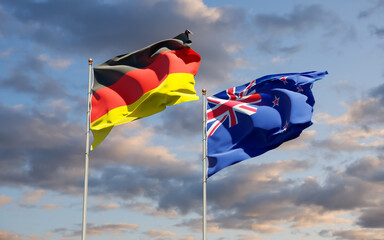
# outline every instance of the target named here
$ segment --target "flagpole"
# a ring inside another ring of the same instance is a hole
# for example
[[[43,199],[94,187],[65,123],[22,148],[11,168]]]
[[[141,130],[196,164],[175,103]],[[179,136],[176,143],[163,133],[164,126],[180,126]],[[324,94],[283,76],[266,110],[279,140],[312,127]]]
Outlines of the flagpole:
[[[206,240],[207,230],[207,224],[206,213],[207,215],[206,192],[207,172],[206,157],[207,159],[207,137],[206,124],[207,120],[206,113],[207,106],[206,89],[202,89],[203,101],[203,240]]]
[[[89,61],[89,72],[87,100],[87,110],[86,131],[86,140],[85,161],[84,182],[84,188],[83,205],[83,209],[82,230],[82,240],[86,240],[86,228],[87,206],[88,184],[88,176],[89,154],[90,149],[89,145],[90,123],[90,109],[91,93],[92,71],[92,67],[93,59],[89,57],[88,63]]]

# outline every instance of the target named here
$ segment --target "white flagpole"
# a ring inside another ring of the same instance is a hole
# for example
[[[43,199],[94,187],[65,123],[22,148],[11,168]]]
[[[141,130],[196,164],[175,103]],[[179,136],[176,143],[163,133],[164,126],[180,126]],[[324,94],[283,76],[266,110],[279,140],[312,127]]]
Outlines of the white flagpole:
[[[203,101],[203,240],[206,240],[207,230],[207,224],[206,213],[207,215],[206,192],[207,172],[206,157],[207,159],[207,134],[206,127],[207,119],[206,112],[207,106],[206,89],[202,89]]]
[[[84,189],[83,206],[83,210],[82,231],[82,240],[86,240],[86,226],[87,220],[86,222],[87,212],[87,206],[88,184],[88,176],[89,154],[90,149],[89,145],[90,123],[90,110],[91,93],[92,71],[92,67],[93,59],[89,57],[88,63],[89,61],[89,80],[88,84],[87,105],[87,110],[86,131],[86,142],[85,161],[84,182]]]

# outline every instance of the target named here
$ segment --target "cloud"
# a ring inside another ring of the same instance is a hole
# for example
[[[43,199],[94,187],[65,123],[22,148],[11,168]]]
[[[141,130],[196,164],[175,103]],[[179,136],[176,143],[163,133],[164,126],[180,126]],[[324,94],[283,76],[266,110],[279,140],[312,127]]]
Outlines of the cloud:
[[[384,38],[384,27],[380,27],[372,26],[371,29],[372,34],[373,34],[379,38]]]
[[[140,226],[136,224],[122,223],[104,223],[99,225],[92,223],[87,223],[87,236],[99,236],[103,234],[120,235],[124,234],[128,231],[133,231],[138,230]],[[58,228],[60,229],[56,229],[55,228],[54,233],[62,234],[61,235],[66,238],[69,237],[76,237],[81,236],[81,231],[70,231],[69,229],[63,228]]]
[[[270,191],[275,192],[284,185],[289,183],[282,178],[282,175],[290,172],[303,171],[309,167],[309,163],[305,161],[293,160],[288,160],[272,163],[247,166],[240,166],[245,163],[240,163],[230,168],[226,169],[228,175],[221,179],[215,181],[214,179],[210,181],[207,187],[211,196],[209,201],[214,203],[215,208],[220,209],[227,209],[232,208],[234,204],[244,201],[248,197]],[[228,186],[223,190],[221,186]],[[241,170],[241,175],[236,173]]]
[[[309,207],[296,205],[291,195],[287,195],[286,190],[282,189],[279,192],[275,193],[260,194],[249,196],[243,202],[236,204],[236,208],[231,210],[232,214],[228,212],[220,215],[215,218],[221,228],[232,229],[238,229],[249,230],[261,233],[268,234],[285,230],[284,224],[290,223],[288,228],[297,229],[304,229],[318,226],[324,224],[330,225],[343,224],[351,224],[351,221],[342,217],[343,212],[333,211],[325,211],[320,207],[313,206]]]
[[[291,59],[289,58],[283,58],[279,56],[272,58],[271,62],[274,63],[284,63],[288,61],[289,60]]]
[[[11,71],[10,75],[5,77],[0,78],[0,85],[2,89],[10,89],[18,93],[26,94],[30,94],[35,97],[40,101],[54,98],[67,97],[69,96],[64,86],[57,80],[51,77],[44,74],[39,74],[36,76],[33,74],[29,74],[24,71],[20,71],[19,69],[14,69],[16,70]]]
[[[44,237],[36,235],[31,235],[27,236],[20,234],[16,234],[12,232],[8,231],[0,230],[0,240],[43,240],[44,238]]]
[[[363,240],[361,239],[368,240],[384,240],[384,231],[381,229],[351,229],[347,230],[343,230],[333,231],[332,234],[336,239],[337,240]]]
[[[244,50],[244,46],[238,43],[231,43],[227,45],[225,45],[225,51],[227,51],[229,53],[233,53],[242,52],[243,54]]]
[[[2,207],[2,206],[13,202],[13,198],[11,198],[5,195],[0,195],[0,207]]]
[[[340,216],[343,213],[331,212],[325,212],[320,209],[322,208],[310,207],[298,207],[289,203],[289,199],[286,201],[279,199],[268,196],[262,200],[254,197],[251,201],[242,203],[247,211],[237,213],[232,209],[233,214],[221,215],[216,218],[216,223],[220,228],[225,229],[247,230],[264,234],[270,234],[283,231],[289,228],[294,229],[307,229],[313,227],[328,225],[329,226],[340,224],[351,224],[351,221]]]
[[[147,197],[154,201],[159,203],[158,215],[167,208],[171,211],[177,210],[185,213],[197,207],[199,202],[200,183],[191,180],[198,179],[195,163],[178,157],[164,146],[153,145],[154,133],[150,128],[144,128],[137,124],[135,129],[130,125],[120,128],[126,130],[113,132],[103,144],[91,153],[92,163],[89,179],[89,194],[95,197],[112,196],[122,199],[135,199],[141,197]],[[83,189],[84,167],[82,160],[84,141],[79,133],[85,132],[84,128],[75,123],[70,122],[65,116],[34,111],[26,111],[21,107],[10,108],[0,105],[0,118],[2,122],[7,122],[7,128],[0,128],[0,150],[1,156],[0,181],[3,186],[29,186],[36,189],[50,190],[71,195],[81,195]],[[38,198],[37,192],[41,198],[43,191],[26,192],[25,198],[22,202],[26,204],[34,203]],[[173,201],[166,201],[169,197]],[[180,191],[182,185],[184,190]]]
[[[294,228],[305,228],[311,224],[329,224],[344,223],[345,219],[338,216],[345,210],[353,210],[363,208],[371,208],[374,203],[382,200],[373,193],[381,179],[381,172],[373,169],[380,169],[381,165],[377,159],[361,161],[349,166],[345,172],[330,174],[323,185],[315,179],[309,178],[302,182],[298,179],[294,180],[284,176],[300,171],[308,170],[312,162],[305,160],[289,160],[277,162],[244,166],[244,162],[228,169],[215,179],[209,180],[208,188],[209,194],[209,211],[212,215],[212,223],[216,230],[231,229],[248,229],[264,233],[282,230],[280,224],[290,222]],[[101,200],[106,196],[125,201],[138,199],[144,197],[150,200],[145,204],[126,205],[118,202],[119,207],[125,207],[154,216],[172,217],[201,211],[201,191],[200,172],[195,163],[180,158],[164,146],[157,146],[152,143],[156,132],[138,122],[133,125],[120,126],[119,131],[112,132],[105,143],[92,152],[92,166],[89,181],[89,195]],[[36,189],[49,189],[67,194],[82,194],[83,164],[79,159],[83,154],[82,144],[83,140],[78,137],[83,127],[71,124],[65,117],[58,118],[54,115],[35,111],[27,112],[21,107],[12,108],[1,106],[1,118],[9,122],[8,128],[1,129],[2,142],[1,149],[2,153],[0,175],[2,184],[15,185],[20,184],[30,186]],[[28,134],[22,139],[13,138],[18,130]],[[95,205],[95,208],[113,209],[114,205]],[[24,146],[22,151],[17,147],[20,143]],[[235,174],[240,170],[242,174]]]
[[[81,127],[65,119],[65,115],[59,115],[44,113],[32,110],[28,111],[21,107],[12,108],[3,106],[0,106],[1,111],[0,116],[1,121],[7,123],[7,128],[0,128],[0,149],[1,155],[0,162],[1,166],[0,173],[1,182],[3,185],[18,186],[29,186],[39,189],[47,189],[58,190],[62,187],[67,190],[71,189],[75,186],[81,186],[80,182],[83,175],[83,171],[78,160],[83,150],[79,134],[83,131]]]
[[[380,207],[377,208],[366,210],[363,211],[361,217],[360,215],[358,224],[363,227],[366,228],[383,228],[384,226],[384,212],[382,208]]]
[[[315,227],[321,224],[327,224],[328,226],[349,225],[353,224],[353,221],[343,217],[344,211],[323,211],[320,209],[316,209],[310,208],[306,208],[300,212],[295,216],[293,218],[293,223],[292,228],[299,229],[306,229],[310,228]]]
[[[280,224],[292,221],[292,227],[303,228],[309,224],[344,223],[345,219],[338,215],[343,211],[370,207],[381,199],[373,193],[381,179],[380,164],[379,159],[367,159],[349,166],[345,172],[331,174],[323,185],[315,179],[310,178],[301,183],[299,179],[294,181],[284,176],[300,171],[308,170],[311,165],[309,161],[291,160],[262,164],[242,166],[246,163],[241,163],[228,169],[216,179],[209,180],[208,188],[209,194],[209,211],[212,215],[212,221],[217,230],[230,229],[248,229],[260,232],[273,232],[282,230]],[[145,204],[126,205],[120,202],[118,206],[132,209],[154,216],[173,217],[194,212],[201,213],[201,191],[200,172],[195,164],[187,159],[181,159],[164,146],[153,145],[154,129],[143,126],[139,121],[134,125],[121,126],[119,131],[112,132],[105,143],[92,152],[92,166],[89,181],[89,195],[101,199],[106,196],[125,201],[138,199],[142,196],[150,200]],[[1,162],[0,175],[2,184],[15,185],[20,184],[42,189],[80,195],[82,191],[83,164],[79,159],[83,151],[78,133],[82,131],[80,126],[69,124],[65,118],[35,111],[25,112],[21,107],[13,108],[1,106],[0,117],[10,123],[7,128],[1,128]],[[26,136],[21,139],[14,138],[16,131],[23,131]],[[30,202],[38,199],[38,192],[30,192]],[[113,209],[115,205],[95,205],[95,208]],[[24,146],[22,151],[17,147],[20,143]],[[95,234],[101,233],[96,228]],[[235,174],[240,170],[242,174]]]
[[[195,217],[194,219],[190,219],[181,221],[180,223],[175,225],[177,227],[186,227],[194,231],[195,232],[201,232],[201,225],[202,223],[201,218],[196,219]],[[207,232],[208,234],[212,234],[223,233],[224,231],[224,229],[220,228],[219,224],[211,219],[208,213],[207,220]]]
[[[348,111],[346,115],[349,116],[348,120],[353,122],[352,117],[357,122],[361,122],[364,124],[379,124],[383,122],[384,118],[383,116],[384,112],[384,84],[375,87],[368,91],[368,97],[357,102],[352,104]]]
[[[359,125],[366,124],[376,124],[384,121],[384,109],[380,103],[380,98],[366,98],[368,99],[359,100],[348,106],[348,110],[346,114],[334,120],[334,123],[344,123],[361,124]]]
[[[284,143],[283,144],[280,148],[282,149],[295,150],[304,149],[308,149],[311,145],[311,140],[315,139],[316,131],[312,130],[306,130],[308,131],[303,131],[300,136],[300,137],[297,138]]]
[[[371,89],[369,93],[371,94],[373,98],[378,98],[379,100],[381,105],[379,106],[383,107],[384,101],[384,84],[382,84],[378,86],[372,89]]]
[[[18,234],[14,234],[10,232],[2,230],[0,230],[0,240],[26,240],[26,238],[22,237],[24,236]]]
[[[42,63],[47,64],[47,65],[60,70],[61,69],[67,68],[71,63],[71,61],[67,59],[53,59],[49,57],[49,56],[45,54],[42,54],[38,56],[38,61],[39,59]]]
[[[253,234],[254,235],[248,235],[242,234],[238,236],[238,240],[258,240],[261,238],[257,235]]]
[[[266,233],[268,232],[281,231],[282,228],[274,225],[282,222],[279,220],[273,220],[273,216],[278,216],[272,209],[279,213],[279,218],[285,219],[285,216],[281,217],[283,212],[289,209],[283,199],[287,198],[286,193],[281,193],[286,197],[282,198],[273,193],[293,182],[283,180],[281,173],[287,173],[291,171],[300,171],[307,167],[305,162],[292,160],[282,162],[265,164],[245,168],[241,168],[241,174],[229,173],[229,177],[224,177],[217,181],[211,180],[207,184],[209,194],[208,197],[210,216],[213,216],[208,225],[215,226],[215,228],[221,231],[224,229],[244,229]],[[186,222],[182,225],[191,227],[195,226],[190,222]],[[288,212],[292,213],[298,210],[294,208]],[[221,186],[227,186],[223,189]]]
[[[137,211],[153,216],[158,217],[175,218],[180,217],[178,213],[173,209],[168,210],[168,211],[161,209],[156,208],[152,206],[154,204],[150,202],[138,202],[136,203],[129,203],[124,206],[128,208]]]
[[[291,193],[296,195],[295,202],[298,205],[316,205],[328,210],[343,210],[354,209],[359,207],[368,206],[372,203],[372,199],[367,199],[367,195],[373,195],[372,191],[369,189],[370,185],[359,180],[342,175],[336,174],[332,174],[327,179],[326,186],[320,186],[316,180],[309,178]]]
[[[346,113],[338,117],[334,117],[326,113],[317,113],[314,118],[317,123],[338,126],[326,139],[320,140],[314,140],[313,143],[319,147],[323,147],[333,151],[349,151],[372,150],[378,150],[382,147],[382,143],[384,139],[384,130],[381,126],[384,121],[384,110],[383,106],[384,100],[384,83],[378,86],[373,88],[366,93],[366,97],[355,101],[342,104],[347,108]]]
[[[40,202],[42,197],[46,194],[46,191],[42,189],[38,189],[36,190],[28,190],[25,192],[24,192],[22,200],[20,202],[21,205],[29,205],[33,204],[38,203]]]
[[[179,240],[196,240],[196,238],[191,235],[187,235],[187,234],[179,238]]]
[[[45,204],[41,206],[41,209],[46,210],[54,210],[63,208],[62,206],[58,206],[54,204]]]
[[[349,81],[345,79],[342,79],[332,84],[332,90],[333,90],[339,93],[342,92],[351,93],[357,93],[357,91],[358,89]]]
[[[382,189],[382,183],[384,179],[383,163],[382,158],[366,157],[354,162],[347,167],[345,173],[353,177],[358,179],[363,182],[370,183],[366,188],[370,190],[365,194],[365,197],[371,199],[371,204],[367,207],[361,209],[361,213],[358,219],[357,224],[365,228],[382,228],[384,225],[384,220],[383,216],[382,205],[384,201],[383,197],[374,195],[374,192],[381,191]],[[369,189],[368,186],[372,186]]]
[[[12,53],[12,49],[8,49],[4,50],[1,52],[0,53],[0,57],[7,57]]]
[[[118,234],[120,235],[121,234],[128,230],[135,230],[139,228],[139,225],[136,224],[120,223],[113,224],[109,223],[105,223],[100,225],[96,225],[91,223],[90,225],[89,223],[89,228],[87,225],[87,234],[91,236],[98,236],[105,233],[105,232],[109,232],[115,235]]]
[[[325,209],[333,211],[364,208],[375,207],[377,203],[383,200],[381,196],[376,195],[376,191],[380,191],[383,178],[382,164],[379,158],[370,157],[366,157],[355,161],[348,165],[344,171],[332,172],[328,175],[324,185],[322,187],[317,180],[312,178],[308,178],[300,186],[293,188],[291,192],[295,197],[295,203],[299,205],[315,205],[320,206]]]
[[[121,206],[119,204],[115,203],[107,203],[109,204],[99,203],[101,204],[97,204],[90,207],[90,210],[97,211],[105,211],[115,209],[119,209]]]
[[[153,144],[155,133],[151,127],[143,127],[127,131],[123,130],[130,126],[118,126],[115,131],[112,131],[110,135],[103,145],[94,150],[94,155],[95,163],[99,166],[104,166],[111,163],[118,163],[144,170],[146,173],[145,177],[150,177],[155,176],[163,178],[174,178],[188,175],[188,173],[193,172],[196,166],[185,160],[179,159],[176,154],[171,152],[166,146],[159,146]]]
[[[45,54],[38,53],[41,60],[60,68],[68,66],[73,60],[66,60],[74,55],[88,58],[91,52],[95,65],[114,56],[139,49],[158,41],[176,36],[187,28],[195,33],[191,38],[193,42],[192,48],[201,54],[204,64],[201,65],[198,77],[202,77],[207,86],[211,81],[216,82],[230,81],[229,73],[233,68],[232,63],[233,57],[225,50],[225,46],[233,45],[234,40],[238,45],[238,40],[229,37],[232,31],[242,28],[245,21],[243,9],[228,7],[210,8],[200,0],[196,1],[186,0],[131,1],[122,3],[111,1],[78,1],[70,0],[64,3],[47,1],[14,1],[4,0],[2,4],[5,16],[13,25],[17,25],[20,31],[14,31],[10,29],[5,30],[7,35],[12,36],[17,35],[24,41],[42,48],[44,52],[53,51],[50,55],[59,55],[58,60],[54,62]],[[94,12],[90,15],[84,13]],[[103,18],[97,17],[102,14]]]
[[[303,180],[290,181],[282,176],[283,172],[286,176],[295,171],[307,169],[310,164],[304,161],[286,161],[275,163],[261,164],[253,167],[241,168],[241,174],[230,174],[230,178],[225,177],[216,182],[211,180],[208,184],[209,200],[209,211],[211,218],[208,224],[214,224],[219,229],[237,229],[250,230],[262,233],[271,233],[281,231],[285,229],[282,224],[290,223],[289,228],[296,229],[305,229],[318,226],[328,226],[360,224],[364,227],[374,227],[373,223],[377,220],[377,225],[381,224],[380,214],[373,214],[379,207],[384,200],[382,196],[376,195],[377,191],[382,191],[383,187],[381,186],[382,178],[381,164],[378,158],[363,158],[351,163],[342,171],[331,171],[322,183],[313,177],[308,177]],[[344,215],[348,213],[358,215],[363,209],[363,213],[356,221]],[[181,225],[193,227],[192,222],[186,222]],[[225,190],[219,186],[226,186]],[[227,179],[232,183],[227,183]]]
[[[180,0],[178,6],[179,9],[186,18],[190,20],[193,20],[198,16],[209,23],[213,23],[220,20],[223,16],[222,17],[223,11],[220,10],[222,9],[216,8],[210,8],[205,5],[202,1],[188,0]]]
[[[146,233],[146,234],[153,239],[163,239],[165,236],[168,240],[168,238],[176,238],[178,236],[177,234],[170,231],[162,230],[151,230]]]
[[[367,157],[353,162],[347,166],[344,172],[333,173],[328,176],[324,186],[320,186],[318,182],[314,179],[308,179],[299,187],[292,192],[295,196],[295,204],[300,205],[316,205],[322,207],[323,210],[336,212],[342,210],[357,210],[356,213],[362,210],[362,214],[357,223],[363,227],[380,227],[383,223],[380,219],[379,214],[381,207],[384,198],[375,193],[383,189],[381,182],[384,181],[384,173],[382,170],[382,164],[379,158]]]
[[[363,10],[359,13],[358,18],[365,18],[369,17],[373,14],[381,11],[379,10],[384,7],[384,1],[382,0],[376,0],[378,1],[373,1],[370,7]]]
[[[348,167],[346,170],[347,174],[358,178],[365,181],[375,183],[379,183],[384,181],[384,164],[382,160],[383,157],[379,158],[371,157],[368,156],[364,158],[354,162],[350,165]]]
[[[288,33],[301,32],[310,31],[315,27],[323,25],[323,23],[325,16],[329,15],[329,12],[325,10],[322,6],[318,5],[309,5],[305,6],[296,6],[292,12],[283,16],[275,14],[260,14],[256,15],[254,20],[257,25],[261,27],[264,31],[282,36]]]
[[[253,19],[254,28],[258,34],[257,43],[258,41],[258,49],[264,53],[292,55],[301,51],[304,47],[309,32],[313,32],[322,31],[323,37],[327,37],[327,41],[329,42],[329,36],[337,36],[343,39],[344,42],[354,38],[354,30],[352,26],[348,25],[342,21],[331,11],[318,4],[313,4],[311,5],[296,5],[291,12],[284,15],[277,13],[264,13],[255,15]],[[285,41],[282,41],[283,37]]]
[[[335,151],[356,151],[373,149],[377,149],[382,146],[382,142],[384,138],[384,129],[366,128],[354,127],[353,129],[352,127],[348,129],[339,130],[335,131],[329,136],[324,140],[316,140],[312,142],[319,147],[323,147],[330,150]]]
[[[200,134],[201,136],[202,128],[202,109],[201,102],[192,102],[169,107],[166,111],[161,114],[160,117],[162,121],[160,125],[155,124],[154,129],[157,132],[171,136],[183,138],[192,138],[190,137]]]

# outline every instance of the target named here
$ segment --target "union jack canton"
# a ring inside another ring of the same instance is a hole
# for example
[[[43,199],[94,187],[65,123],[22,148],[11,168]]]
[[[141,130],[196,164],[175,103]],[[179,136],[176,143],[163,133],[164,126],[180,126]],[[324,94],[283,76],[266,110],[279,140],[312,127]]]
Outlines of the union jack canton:
[[[255,104],[261,102],[261,96],[255,92],[255,89],[251,90],[252,86],[255,86],[256,79],[247,85],[244,90],[236,94],[236,87],[231,88],[226,90],[227,99],[225,99],[213,96],[207,98],[207,102],[215,106],[207,110],[207,124],[214,122],[209,128],[207,132],[207,136],[210,137],[223,122],[228,118],[228,127],[232,127],[238,124],[238,120],[236,112],[251,115],[257,112],[257,107],[250,104]]]

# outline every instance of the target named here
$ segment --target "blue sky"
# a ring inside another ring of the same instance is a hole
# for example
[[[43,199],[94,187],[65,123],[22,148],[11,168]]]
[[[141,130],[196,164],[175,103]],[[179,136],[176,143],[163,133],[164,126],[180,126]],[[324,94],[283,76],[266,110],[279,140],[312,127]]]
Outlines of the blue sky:
[[[192,31],[192,48],[202,56],[201,66],[196,77],[196,89],[200,96],[201,88],[207,88],[209,95],[268,74],[327,70],[329,75],[314,84],[313,92],[316,100],[313,120],[315,124],[304,131],[300,137],[274,150],[221,171],[208,180],[208,240],[269,240],[284,239],[339,240],[384,239],[384,25],[384,0],[311,1],[147,0],[134,1],[112,0],[89,1],[2,0],[0,4],[0,185],[0,240],[67,240],[80,239],[82,215],[85,140],[86,96],[88,80],[88,58],[93,58],[95,66],[114,56],[133,51],[152,43],[175,36],[187,29]],[[173,106],[156,115],[114,128],[110,135],[90,156],[87,240],[114,239],[196,240],[201,238],[201,165],[202,113],[201,100]]]

